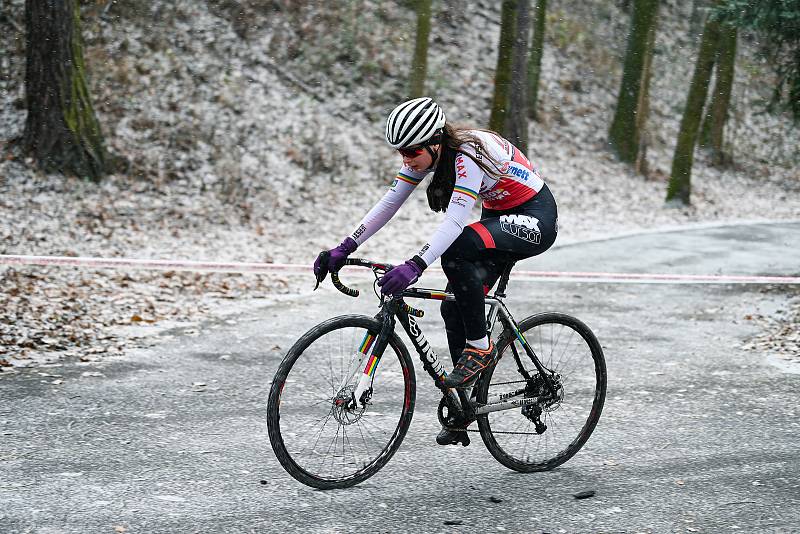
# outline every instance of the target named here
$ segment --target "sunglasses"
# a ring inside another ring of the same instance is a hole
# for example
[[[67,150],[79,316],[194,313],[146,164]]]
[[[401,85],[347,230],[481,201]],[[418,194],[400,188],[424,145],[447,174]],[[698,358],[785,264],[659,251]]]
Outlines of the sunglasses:
[[[412,158],[417,157],[423,153],[424,149],[423,145],[418,145],[414,147],[399,148],[397,149],[400,154],[405,157]]]
[[[397,149],[402,156],[410,158],[414,158],[422,154],[425,148],[425,147],[441,143],[442,139],[441,133],[438,133],[425,142],[421,144],[410,147],[400,148]]]

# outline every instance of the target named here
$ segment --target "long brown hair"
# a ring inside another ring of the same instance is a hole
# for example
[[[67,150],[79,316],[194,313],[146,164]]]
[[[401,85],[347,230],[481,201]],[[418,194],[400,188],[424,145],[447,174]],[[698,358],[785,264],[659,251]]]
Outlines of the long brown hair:
[[[441,153],[437,162],[433,177],[427,188],[427,197],[430,208],[435,212],[446,211],[449,202],[454,188],[456,175],[455,168],[456,155],[460,153],[474,161],[483,171],[490,175],[497,175],[499,163],[491,157],[481,139],[471,132],[469,128],[455,126],[448,122],[443,128],[441,146]],[[477,156],[462,152],[458,148],[467,143],[473,147]],[[489,130],[480,130],[485,131],[499,135]]]

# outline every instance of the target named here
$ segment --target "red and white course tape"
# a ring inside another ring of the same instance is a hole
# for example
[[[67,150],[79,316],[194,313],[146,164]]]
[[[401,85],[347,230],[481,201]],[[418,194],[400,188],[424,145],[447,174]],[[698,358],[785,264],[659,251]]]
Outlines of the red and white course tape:
[[[0,255],[0,265],[70,266],[71,267],[176,271],[272,274],[276,273],[303,274],[311,274],[311,265],[266,263],[212,262],[173,260],[156,260],[116,258],[68,257],[48,256]],[[679,274],[581,272],[563,272],[514,270],[512,278],[530,280],[568,282],[625,283],[652,284],[656,283],[681,284],[800,284],[800,276],[701,275]],[[347,274],[368,273],[366,269],[346,266]]]

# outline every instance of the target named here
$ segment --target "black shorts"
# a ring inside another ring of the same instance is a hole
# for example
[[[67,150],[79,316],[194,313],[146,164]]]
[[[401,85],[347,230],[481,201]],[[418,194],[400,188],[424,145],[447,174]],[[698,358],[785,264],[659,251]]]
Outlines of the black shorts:
[[[555,200],[546,184],[537,195],[525,203],[508,210],[499,211],[483,209],[480,221],[469,225],[442,256],[443,267],[449,258],[459,258],[473,261],[490,271],[484,281],[492,285],[506,263],[538,255],[550,248],[555,241],[557,233],[557,208]]]

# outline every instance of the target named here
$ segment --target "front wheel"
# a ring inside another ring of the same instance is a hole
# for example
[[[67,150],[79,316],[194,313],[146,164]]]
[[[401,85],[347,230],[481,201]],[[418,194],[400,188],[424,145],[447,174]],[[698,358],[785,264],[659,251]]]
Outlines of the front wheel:
[[[268,400],[267,421],[269,438],[277,458],[289,474],[302,483],[320,489],[333,489],[350,487],[370,477],[384,466],[400,446],[412,419],[415,395],[415,379],[413,363],[405,346],[394,332],[373,374],[371,397],[366,405],[350,403],[356,386],[370,360],[372,348],[382,323],[366,316],[348,315],[334,318],[315,326],[293,345],[280,365],[273,380]]]
[[[520,333],[546,370],[550,386],[535,367],[516,333],[504,330],[498,339],[499,360],[495,367],[487,370],[480,380],[476,399],[479,406],[487,403],[487,399],[506,399],[515,401],[515,407],[478,416],[479,429],[487,449],[500,463],[513,470],[527,472],[550,470],[565,462],[580,450],[593,431],[600,417],[606,393],[607,374],[602,348],[591,330],[578,319],[559,313],[544,313],[528,317],[519,323]],[[519,369],[520,364],[525,370],[526,376]]]

